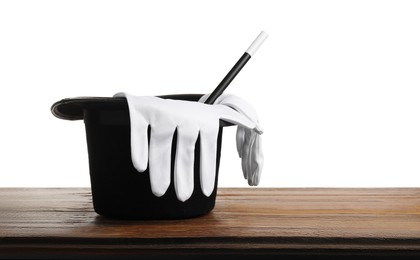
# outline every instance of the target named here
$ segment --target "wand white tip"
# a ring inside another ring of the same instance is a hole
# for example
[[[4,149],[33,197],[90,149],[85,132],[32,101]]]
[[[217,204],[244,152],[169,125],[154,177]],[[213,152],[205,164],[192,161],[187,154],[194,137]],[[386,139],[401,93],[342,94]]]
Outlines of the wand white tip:
[[[263,31],[261,31],[261,32],[249,47],[246,51],[249,55],[253,56],[254,54],[257,50],[262,44],[268,36],[268,34]]]

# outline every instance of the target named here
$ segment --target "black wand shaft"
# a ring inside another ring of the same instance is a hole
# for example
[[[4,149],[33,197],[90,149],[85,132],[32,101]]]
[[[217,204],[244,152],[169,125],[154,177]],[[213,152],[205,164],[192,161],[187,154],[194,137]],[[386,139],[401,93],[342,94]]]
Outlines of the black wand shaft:
[[[205,102],[207,104],[213,104],[215,101],[223,92],[233,80],[245,65],[251,57],[247,52],[245,52],[228,73],[214,90],[209,96]]]
[[[209,104],[213,104],[233,80],[245,65],[248,61],[254,54],[261,44],[264,42],[268,35],[262,30],[258,36],[252,43],[249,47],[228,73],[219,84],[213,91],[209,96],[204,103]]]

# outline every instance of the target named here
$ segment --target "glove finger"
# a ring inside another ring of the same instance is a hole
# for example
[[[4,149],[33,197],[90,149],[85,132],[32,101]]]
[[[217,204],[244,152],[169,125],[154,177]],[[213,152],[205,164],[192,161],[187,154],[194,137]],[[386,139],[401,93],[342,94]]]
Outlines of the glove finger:
[[[253,148],[255,147],[255,136],[252,131],[247,133],[249,135],[250,143],[249,151],[247,160],[248,160],[249,171],[248,172],[248,183],[250,186],[254,186],[254,173],[256,165],[255,165],[253,160],[254,154],[255,152]]]
[[[245,128],[241,126],[237,126],[236,139],[237,152],[238,152],[240,159],[242,155],[242,152],[241,152],[243,148],[245,136]]]
[[[215,125],[209,129],[201,129],[200,132],[200,182],[202,191],[206,196],[210,196],[214,189],[215,184],[216,168],[217,143],[218,131],[218,125]]]
[[[177,196],[180,201],[186,201],[191,195],[193,191],[194,187],[194,156],[195,144],[197,140],[199,129],[193,126],[177,126],[177,141],[174,172],[174,183],[175,189]]]
[[[165,125],[161,126],[158,125],[156,126],[151,125],[151,129],[149,149],[149,168],[150,180],[152,191],[155,195],[159,197],[163,195],[166,191],[170,184],[171,178],[171,155],[173,135],[176,127],[170,127]]]
[[[146,170],[148,163],[148,123],[142,118],[138,118],[134,115],[132,115],[131,126],[131,155],[133,164],[136,169],[140,172],[142,172]]]
[[[258,151],[256,157],[255,156],[258,166],[258,171],[256,174],[257,178],[256,183],[256,185],[259,185],[261,177],[261,175],[264,163],[264,158],[262,148],[262,139],[261,135],[258,135],[256,140],[257,142],[257,148],[254,150]]]
[[[249,178],[248,174],[249,172],[249,154],[251,142],[250,137],[250,135],[246,133],[250,130],[246,129],[245,128],[244,141],[243,146],[241,152],[241,157],[242,169],[244,176],[244,178],[248,180]]]
[[[247,172],[246,172],[248,183],[251,187],[252,186],[252,182],[253,174],[252,176],[253,170],[252,159],[252,154],[253,150],[252,149],[255,139],[253,138],[252,131],[248,129],[247,128],[246,134],[247,138],[249,141],[249,143],[246,148],[247,148],[247,157],[245,158],[247,167]]]
[[[250,163],[251,167],[252,183],[253,186],[257,186],[259,184],[261,172],[262,171],[263,159],[262,149],[261,140],[261,136],[257,134],[254,131],[252,139],[253,138],[254,139],[251,150]]]
[[[149,123],[141,114],[136,112],[135,100],[136,98],[124,92],[119,92],[114,95],[114,97],[126,97],[129,109],[130,119],[130,134],[131,154],[133,165],[137,171],[142,172],[147,169],[148,159],[148,129]]]

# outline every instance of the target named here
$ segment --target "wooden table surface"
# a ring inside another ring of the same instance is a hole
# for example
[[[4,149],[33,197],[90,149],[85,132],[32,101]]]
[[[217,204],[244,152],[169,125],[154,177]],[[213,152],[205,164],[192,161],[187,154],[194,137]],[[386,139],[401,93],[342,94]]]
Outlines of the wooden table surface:
[[[202,217],[180,220],[127,221],[108,219],[96,214],[92,208],[90,188],[0,188],[0,258],[53,258],[57,257],[94,259],[115,257],[128,258],[143,255],[161,257],[177,255],[186,258],[203,254],[226,255],[258,256],[275,257],[281,255],[294,257],[307,256],[339,255],[343,257],[356,256],[374,256],[380,257],[389,256],[420,257],[420,189],[414,188],[264,188],[219,188],[215,207],[213,211]]]

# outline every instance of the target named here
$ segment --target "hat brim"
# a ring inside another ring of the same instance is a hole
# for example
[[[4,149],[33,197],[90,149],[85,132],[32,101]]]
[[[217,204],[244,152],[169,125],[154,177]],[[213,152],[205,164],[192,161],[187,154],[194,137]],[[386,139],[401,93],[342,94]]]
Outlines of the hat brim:
[[[82,120],[84,117],[84,110],[89,109],[104,109],[127,110],[128,108],[126,98],[122,97],[77,97],[73,98],[66,98],[54,103],[51,108],[52,114],[58,118],[68,120]],[[168,95],[161,95],[156,97],[168,99],[173,99],[191,101],[198,101],[203,94],[172,94]]]

